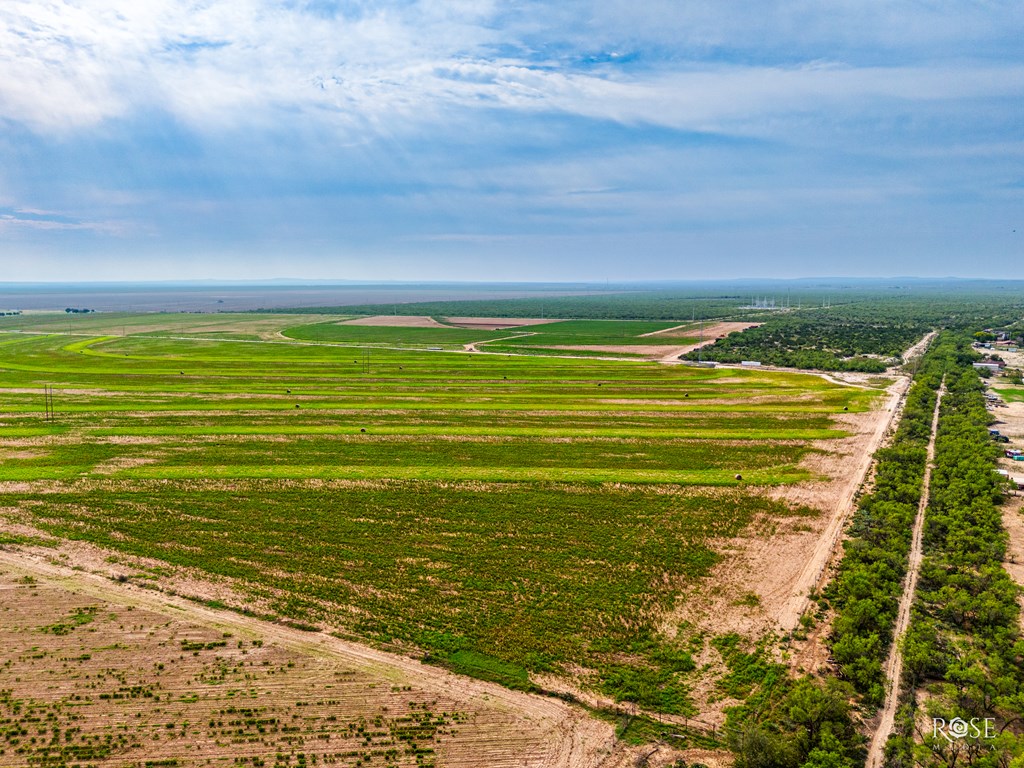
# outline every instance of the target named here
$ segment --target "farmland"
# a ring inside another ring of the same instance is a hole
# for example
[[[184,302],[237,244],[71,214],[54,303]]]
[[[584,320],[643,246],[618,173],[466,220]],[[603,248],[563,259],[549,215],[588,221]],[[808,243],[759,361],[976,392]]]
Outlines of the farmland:
[[[163,593],[134,589],[96,577],[77,575],[73,585],[52,565],[26,567],[9,553],[0,552],[0,588],[4,595],[0,633],[6,663],[0,669],[0,762],[5,765],[148,764],[152,766],[227,765],[278,766],[297,765],[476,766],[485,754],[489,765],[545,765],[565,747],[577,749],[583,761],[595,759],[611,740],[610,726],[584,723],[564,705],[466,680],[445,688],[408,659],[368,651],[332,638],[310,639],[308,633],[202,607]],[[571,724],[590,744],[573,743],[557,731]]]
[[[394,334],[419,331],[487,336],[491,331],[337,325],[337,321],[281,316],[168,317],[163,329],[155,316],[3,318],[0,337],[0,507],[7,544],[45,550],[44,542],[74,541],[150,565],[121,575],[130,583],[158,586],[167,574],[185,575],[185,595],[419,657],[450,670],[526,691],[560,685],[606,702],[626,701],[668,716],[700,716],[708,703],[706,662],[726,672],[716,622],[731,614],[758,617],[758,634],[771,625],[774,605],[753,586],[735,594],[719,583],[715,594],[726,596],[719,617],[697,616],[679,600],[700,601],[712,575],[729,562],[729,544],[757,529],[812,548],[832,509],[789,493],[843,474],[828,458],[844,441],[857,441],[880,396],[876,389],[836,385],[817,376],[662,365],[651,362],[400,349]],[[608,341],[623,327],[567,322],[555,339]],[[304,324],[384,335],[338,342],[294,337]],[[631,338],[681,323],[630,323]],[[43,418],[43,387],[53,387],[54,419]],[[227,598],[196,584],[230,584]]]
[[[632,354],[642,355],[652,343],[650,335],[679,328],[680,323],[615,320],[558,320],[534,323],[526,327],[490,330],[445,326],[442,321],[431,327],[408,327],[397,322],[391,327],[383,324],[370,326],[333,321],[300,325],[283,331],[283,336],[302,340],[354,344],[396,345],[406,348],[427,345],[436,345],[446,349],[456,349],[472,345],[476,347],[486,346],[487,351],[502,351],[520,353],[559,350],[611,354],[631,354],[629,347],[638,347]],[[691,337],[681,331],[660,342],[667,350],[697,342],[697,328],[691,328]]]

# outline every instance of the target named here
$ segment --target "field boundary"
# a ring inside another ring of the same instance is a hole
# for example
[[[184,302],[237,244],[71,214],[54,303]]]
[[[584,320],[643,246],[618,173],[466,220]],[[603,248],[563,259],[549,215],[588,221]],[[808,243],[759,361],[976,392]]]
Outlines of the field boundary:
[[[909,625],[923,553],[923,535],[925,516],[929,501],[930,481],[935,458],[935,446],[941,403],[944,392],[944,379],[937,392],[927,451],[927,455],[918,508],[913,527],[911,548],[908,558],[908,566],[893,633],[893,639],[884,669],[886,681],[886,695],[879,722],[870,743],[866,764],[866,768],[881,768],[884,762],[884,747],[893,729],[902,686],[903,657],[901,647],[902,641]]]
[[[793,588],[792,598],[778,620],[784,632],[793,630],[811,603],[811,594],[821,587],[841,542],[848,522],[856,507],[858,491],[869,476],[874,460],[874,455],[885,443],[894,423],[898,422],[911,382],[910,377],[901,377],[893,387],[887,407],[889,413],[888,417],[880,420],[862,456],[861,463],[851,475],[849,481],[815,550]]]

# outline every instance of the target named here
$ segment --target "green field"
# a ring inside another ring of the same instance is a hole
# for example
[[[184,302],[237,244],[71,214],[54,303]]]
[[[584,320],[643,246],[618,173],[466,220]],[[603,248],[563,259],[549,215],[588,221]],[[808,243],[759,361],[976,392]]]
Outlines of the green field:
[[[297,340],[351,344],[385,345],[403,347],[438,346],[447,349],[457,349],[471,343],[493,351],[526,352],[561,346],[613,345],[618,346],[661,344],[686,344],[696,342],[695,338],[675,334],[668,338],[648,337],[643,334],[674,328],[680,323],[666,322],[596,320],[565,320],[495,331],[490,331],[452,327],[432,327],[426,328],[353,325],[331,321],[298,325],[283,330],[283,336]]]
[[[687,632],[670,641],[657,627],[680,593],[699,585],[719,556],[716,543],[742,532],[756,518],[768,521],[810,513],[761,496],[759,487],[800,481],[811,476],[799,464],[815,440],[843,436],[834,416],[870,407],[872,391],[834,385],[815,376],[660,365],[655,363],[376,349],[265,338],[300,318],[231,316],[221,338],[195,338],[212,318],[168,316],[168,328],[158,328],[160,316],[71,319],[72,333],[0,333],[0,509],[53,534],[238,579],[258,602],[283,615],[375,641],[416,646],[455,669],[522,687],[528,671],[574,669],[598,689],[665,711],[688,712],[687,676],[693,669]],[[55,419],[43,419],[43,386],[54,387]],[[608,332],[588,323],[559,323],[583,337]],[[629,324],[634,335],[673,324]],[[349,327],[375,332],[411,329]]]

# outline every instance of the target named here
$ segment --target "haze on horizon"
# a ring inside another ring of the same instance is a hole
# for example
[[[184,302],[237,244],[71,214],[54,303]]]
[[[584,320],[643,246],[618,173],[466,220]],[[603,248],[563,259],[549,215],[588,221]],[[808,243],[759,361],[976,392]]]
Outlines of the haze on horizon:
[[[1016,276],[1023,233],[1024,5],[1018,2],[840,0],[826,5],[780,0],[759,4],[652,0],[641,7],[619,0],[499,3],[488,0],[249,0],[213,4],[189,0],[8,1],[0,9],[0,280],[137,280],[311,277],[374,280],[656,280],[824,275]]]

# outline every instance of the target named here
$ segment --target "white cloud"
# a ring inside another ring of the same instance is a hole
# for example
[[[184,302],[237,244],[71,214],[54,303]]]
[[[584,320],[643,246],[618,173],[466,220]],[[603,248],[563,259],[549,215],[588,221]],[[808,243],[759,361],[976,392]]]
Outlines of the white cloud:
[[[669,60],[632,72],[586,68],[565,60],[543,61],[487,54],[497,44],[525,51],[546,35],[554,42],[575,40],[582,52],[587,34],[596,42],[642,47],[678,39],[682,48],[731,42],[751,44],[755,22],[768,20],[783,39],[794,34],[786,28],[804,22],[803,32],[825,39],[849,33],[843,19],[877,41],[898,25],[921,39],[948,38],[958,15],[941,3],[926,13],[901,3],[868,3],[859,17],[852,3],[840,3],[828,15],[803,2],[775,2],[770,10],[778,15],[742,13],[736,3],[684,3],[657,0],[642,14],[623,2],[570,3],[551,13],[550,27],[522,13],[509,17],[506,6],[485,0],[422,0],[418,3],[370,4],[352,17],[316,15],[268,0],[210,3],[199,0],[94,0],[75,4],[67,0],[7,0],[0,9],[0,116],[42,132],[61,133],[146,111],[165,111],[183,123],[199,127],[269,125],[284,120],[326,121],[356,134],[367,127],[394,131],[404,124],[443,120],[450,107],[564,112],[630,123],[645,122],[702,130],[751,130],[763,117],[820,110],[824,105],[862,111],[877,99],[911,101],[1017,95],[1024,89],[1024,67],[987,64],[955,64],[861,67],[846,65],[743,66],[729,63],[698,68]],[[982,34],[990,25],[980,12],[962,13],[962,35]],[[545,8],[525,3],[521,7],[538,14]]]
[[[109,221],[84,221],[71,218],[57,212],[19,207],[17,208],[0,209],[0,234],[12,235],[22,232],[41,232],[78,231],[117,236],[126,234],[126,227],[121,223]]]

